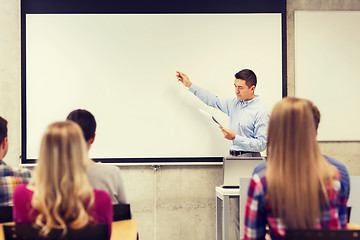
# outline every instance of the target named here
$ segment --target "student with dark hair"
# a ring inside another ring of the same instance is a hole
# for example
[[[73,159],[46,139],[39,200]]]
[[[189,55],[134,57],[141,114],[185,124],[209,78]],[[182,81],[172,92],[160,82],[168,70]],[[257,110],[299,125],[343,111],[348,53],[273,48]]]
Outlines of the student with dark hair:
[[[5,206],[13,204],[12,197],[16,187],[20,184],[28,184],[30,180],[31,176],[30,171],[23,169],[16,169],[9,166],[3,161],[3,159],[7,153],[8,149],[8,135],[7,122],[4,118],[0,117],[0,206]]]
[[[321,155],[319,147],[315,137],[316,133],[313,110],[308,100],[295,98],[285,98],[276,104],[271,114],[269,123],[267,149],[267,161],[262,168],[257,168],[252,177],[249,185],[248,196],[246,203],[244,227],[244,240],[251,240],[265,239],[267,225],[269,229],[269,233],[272,240],[283,239],[286,228],[299,229],[337,229],[346,228],[347,220],[347,212],[348,188],[342,180],[341,172]]]
[[[88,161],[87,173],[91,184],[95,189],[101,189],[107,192],[110,196],[113,204],[124,203],[126,202],[126,199],[123,182],[120,170],[119,168],[115,166],[105,165],[99,162],[97,163],[89,158]],[[67,116],[67,120],[71,120],[79,125],[83,132],[88,150],[90,150],[95,138],[96,134],[96,121],[93,115],[89,111],[82,109],[78,109],[73,111]]]
[[[94,117],[89,111],[82,109],[78,109],[73,111],[67,116],[67,120],[71,120],[75,122],[79,125],[83,132],[87,144],[90,148],[95,138],[96,128],[97,126],[96,121]]]

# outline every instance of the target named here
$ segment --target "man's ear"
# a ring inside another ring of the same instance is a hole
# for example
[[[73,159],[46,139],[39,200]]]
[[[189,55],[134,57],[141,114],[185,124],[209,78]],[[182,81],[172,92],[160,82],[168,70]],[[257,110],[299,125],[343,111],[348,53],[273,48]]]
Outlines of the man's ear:
[[[5,137],[1,143],[0,146],[2,149],[5,149],[7,141],[7,137]]]
[[[255,91],[255,86],[253,86],[255,85],[251,86],[250,90],[253,92]]]
[[[96,134],[94,134],[93,138],[92,138],[89,140],[90,144],[94,144],[93,143],[95,139]]]

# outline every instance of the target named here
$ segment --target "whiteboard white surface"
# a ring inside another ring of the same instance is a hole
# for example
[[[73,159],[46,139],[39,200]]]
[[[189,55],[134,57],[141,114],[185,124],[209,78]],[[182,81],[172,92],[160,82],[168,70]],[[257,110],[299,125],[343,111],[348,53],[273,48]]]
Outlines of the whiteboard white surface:
[[[323,12],[303,11],[295,11],[295,90],[296,96],[312,100],[318,107],[321,113],[321,120],[318,132],[318,140],[323,141],[360,141],[360,112],[359,108],[360,100],[360,96],[359,92],[360,86],[359,70],[360,62],[360,11],[327,11]]]
[[[255,92],[269,109],[282,97],[281,23],[281,14],[149,14],[145,15],[137,14],[26,14],[26,61],[27,159],[37,159],[41,137],[48,124],[55,121],[64,120],[70,111],[80,108],[86,109],[93,113],[97,121],[96,139],[90,152],[92,158],[194,157],[219,157],[226,156],[228,151],[228,143],[215,123],[201,114],[198,109],[202,107],[227,127],[228,117],[219,111],[206,106],[176,80],[175,71],[184,71],[193,82],[223,97],[234,97],[234,74],[242,69],[247,68],[254,70],[258,78],[258,85]]]

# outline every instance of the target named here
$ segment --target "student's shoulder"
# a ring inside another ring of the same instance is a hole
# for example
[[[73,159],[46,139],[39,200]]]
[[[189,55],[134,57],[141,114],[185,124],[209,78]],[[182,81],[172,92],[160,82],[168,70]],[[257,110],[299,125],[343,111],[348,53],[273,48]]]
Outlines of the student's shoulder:
[[[14,170],[15,169],[10,166],[5,164],[1,164],[0,167],[0,176],[8,176],[13,175]]]
[[[324,158],[330,163],[336,166],[344,167],[347,168],[344,166],[346,165],[337,160],[326,155],[323,155]]]
[[[253,175],[257,174],[263,176],[261,175],[265,175],[266,165],[266,161],[263,162],[259,164],[254,168],[253,172],[252,176]]]
[[[0,176],[8,176],[25,177],[30,178],[31,176],[31,172],[27,169],[22,168],[18,168],[12,167],[8,165],[0,165]]]
[[[95,202],[99,203],[96,205],[100,205],[99,204],[101,205],[104,204],[104,203],[108,205],[112,205],[111,199],[109,195],[106,191],[99,189],[95,189],[93,190],[94,192]]]
[[[265,161],[256,166],[254,170],[252,175],[251,182],[253,182],[253,184],[255,184],[259,187],[258,190],[261,189],[263,190],[266,186],[266,167],[267,165]]]
[[[345,164],[341,163],[341,162],[330,157],[329,156],[323,155],[328,162],[336,167],[339,171],[342,176],[346,175],[346,176],[350,175],[348,173],[348,171],[346,167]]]
[[[25,168],[17,168],[16,170],[17,174],[23,178],[31,178],[31,174],[30,170],[29,170]]]
[[[30,198],[30,201],[34,193],[34,189],[30,188],[32,187],[26,186],[25,184],[21,184],[17,186],[14,192],[13,197],[14,204],[19,202],[28,202]]]
[[[28,188],[27,187],[25,184],[21,184],[16,187],[15,192],[34,192]]]
[[[350,177],[347,169],[345,165],[342,163],[334,159],[324,155],[325,159],[331,164],[337,168],[340,175],[340,177],[339,181],[341,185],[341,190],[343,194],[340,194],[348,198],[350,193]]]
[[[120,168],[114,165],[107,164],[101,163],[95,163],[97,164],[93,164],[88,167],[88,170],[91,171],[97,171],[114,172],[119,172],[120,170]]]

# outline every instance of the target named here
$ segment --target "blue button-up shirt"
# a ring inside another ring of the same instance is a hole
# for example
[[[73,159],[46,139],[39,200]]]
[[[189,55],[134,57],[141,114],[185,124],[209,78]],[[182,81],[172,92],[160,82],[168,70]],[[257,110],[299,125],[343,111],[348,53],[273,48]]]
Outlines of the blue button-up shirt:
[[[236,98],[228,99],[223,99],[200,87],[194,84],[192,84],[189,89],[191,92],[207,105],[220,110],[229,116],[230,124],[230,128],[236,135],[235,139],[230,141],[229,146],[230,150],[242,151],[261,152],[265,150],[267,137],[267,130],[270,113],[264,105],[260,101],[258,96],[251,100],[244,102]]]

